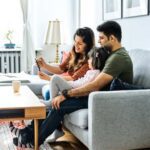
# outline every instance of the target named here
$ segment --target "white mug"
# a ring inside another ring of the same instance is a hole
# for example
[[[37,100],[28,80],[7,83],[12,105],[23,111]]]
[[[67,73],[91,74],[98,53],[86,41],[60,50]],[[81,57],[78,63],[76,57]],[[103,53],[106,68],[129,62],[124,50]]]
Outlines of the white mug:
[[[19,93],[20,91],[21,81],[17,80],[13,80],[12,82],[13,92],[15,93]]]

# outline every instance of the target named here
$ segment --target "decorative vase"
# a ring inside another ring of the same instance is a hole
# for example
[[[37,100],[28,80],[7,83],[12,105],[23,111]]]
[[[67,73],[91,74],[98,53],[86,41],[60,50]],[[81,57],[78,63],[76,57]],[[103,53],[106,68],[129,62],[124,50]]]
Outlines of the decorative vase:
[[[5,48],[8,49],[14,49],[15,48],[15,44],[11,43],[8,43],[4,44]]]

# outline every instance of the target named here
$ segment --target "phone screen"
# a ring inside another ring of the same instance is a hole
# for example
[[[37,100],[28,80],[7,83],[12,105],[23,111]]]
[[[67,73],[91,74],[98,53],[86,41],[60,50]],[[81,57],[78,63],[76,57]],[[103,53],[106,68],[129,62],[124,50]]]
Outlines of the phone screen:
[[[36,63],[39,71],[40,71],[40,67],[36,58],[35,59]]]

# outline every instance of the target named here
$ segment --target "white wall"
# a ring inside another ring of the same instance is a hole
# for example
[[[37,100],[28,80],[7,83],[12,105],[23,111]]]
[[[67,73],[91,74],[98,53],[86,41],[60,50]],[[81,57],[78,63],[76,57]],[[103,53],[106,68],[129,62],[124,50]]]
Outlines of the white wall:
[[[102,8],[101,10],[102,4],[102,0],[80,0],[81,3],[80,8],[81,9],[80,12],[81,16],[80,17],[80,27],[88,26],[88,27],[92,28],[95,34],[96,44],[97,45],[98,45],[97,40],[98,42],[98,33],[96,29],[98,25],[102,23]]]
[[[136,48],[149,49],[150,51],[150,26],[150,15],[148,16],[143,16],[128,18],[124,18],[116,20],[121,26],[122,27],[123,35],[122,41],[122,45],[125,46],[128,50]],[[97,36],[96,27],[103,22],[102,17],[102,0],[86,0],[81,0],[83,4],[84,1],[85,1],[85,4],[88,2],[88,5],[85,5],[86,6],[84,10],[84,12],[85,16],[82,16],[83,20],[82,20],[80,25],[82,26],[89,25],[95,31],[96,39],[97,41]]]
[[[76,19],[75,19],[77,14],[75,12],[77,8],[76,9],[76,5],[75,5],[78,0],[74,1],[75,0],[32,0],[32,6],[33,10],[32,15],[31,13],[33,19],[32,26],[34,42],[36,48],[42,48],[45,50],[39,54],[44,55],[44,58],[48,61],[54,61],[55,59],[55,46],[50,45],[48,46],[44,46],[44,41],[49,20],[55,20],[57,19],[61,21],[62,32],[63,36],[62,37],[63,41],[62,42],[66,44],[72,44],[73,38],[73,34],[77,27]]]
[[[150,16],[139,16],[141,17],[137,17],[122,19],[118,20],[122,28],[123,34],[122,44],[128,49],[130,50],[131,49],[139,48],[146,49],[150,50],[150,20]]]

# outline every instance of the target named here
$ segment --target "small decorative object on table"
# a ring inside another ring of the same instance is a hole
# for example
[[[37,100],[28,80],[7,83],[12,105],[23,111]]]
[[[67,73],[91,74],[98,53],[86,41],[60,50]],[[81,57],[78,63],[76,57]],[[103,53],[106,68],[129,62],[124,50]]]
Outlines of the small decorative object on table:
[[[10,49],[15,47],[15,45],[16,44],[12,43],[12,35],[13,31],[9,30],[8,31],[6,34],[6,37],[9,42],[9,43],[4,44],[5,48]]]
[[[20,91],[21,81],[17,80],[13,80],[12,82],[13,92],[15,93],[19,93]]]

